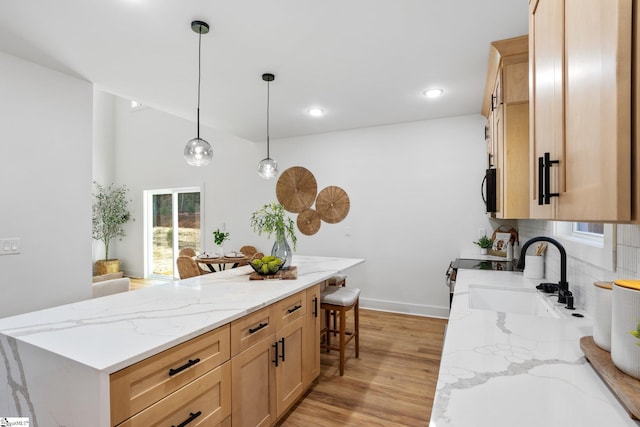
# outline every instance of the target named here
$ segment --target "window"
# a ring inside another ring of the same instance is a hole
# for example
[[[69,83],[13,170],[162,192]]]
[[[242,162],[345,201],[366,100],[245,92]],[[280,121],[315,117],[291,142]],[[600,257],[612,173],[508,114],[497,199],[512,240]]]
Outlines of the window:
[[[560,241],[567,251],[568,255],[610,271],[615,271],[616,263],[616,226],[611,224],[576,222],[554,222],[554,236]]]
[[[189,247],[200,253],[201,231],[201,192],[199,188],[182,188],[145,191],[145,246],[146,250],[145,277],[178,278],[176,262],[180,250]]]

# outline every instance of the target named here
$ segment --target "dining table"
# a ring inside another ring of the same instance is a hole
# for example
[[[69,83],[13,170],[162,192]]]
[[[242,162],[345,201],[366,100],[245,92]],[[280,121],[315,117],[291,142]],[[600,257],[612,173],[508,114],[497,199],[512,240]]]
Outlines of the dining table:
[[[242,262],[251,260],[249,257],[241,253],[234,254],[227,254],[223,256],[211,256],[199,255],[194,258],[197,262],[207,265],[208,269],[212,272],[222,271],[226,269],[230,266],[229,268],[235,268],[239,266]]]

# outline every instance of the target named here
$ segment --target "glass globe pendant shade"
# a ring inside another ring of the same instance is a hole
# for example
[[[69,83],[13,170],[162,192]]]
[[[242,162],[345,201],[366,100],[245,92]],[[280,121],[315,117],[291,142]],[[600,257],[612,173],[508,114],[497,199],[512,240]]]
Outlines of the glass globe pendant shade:
[[[213,150],[210,144],[206,140],[199,138],[192,138],[186,145],[184,151],[184,157],[188,164],[195,166],[204,166],[209,164],[213,157]]]
[[[258,166],[258,173],[261,178],[266,179],[271,179],[278,175],[278,169],[277,162],[271,158],[267,157],[261,161]]]

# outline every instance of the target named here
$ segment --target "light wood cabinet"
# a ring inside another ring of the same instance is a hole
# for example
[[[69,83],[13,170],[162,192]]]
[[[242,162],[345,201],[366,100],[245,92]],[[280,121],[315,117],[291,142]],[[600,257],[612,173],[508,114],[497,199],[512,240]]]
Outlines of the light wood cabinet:
[[[321,283],[311,287],[306,290],[306,296],[308,305],[307,324],[307,355],[303,361],[304,365],[303,370],[306,376],[304,382],[306,387],[310,386],[313,381],[320,375],[320,332],[321,328],[320,301]]]
[[[488,168],[496,168],[496,212],[491,215],[498,218],[529,218],[528,186],[529,154],[528,36],[514,38],[493,42],[490,48],[490,56],[482,112],[488,120],[487,138]]]
[[[319,328],[319,317],[317,322],[309,320],[318,314],[318,310],[309,308],[315,294],[319,299],[319,285],[315,285],[308,291],[301,291],[257,312],[232,322],[231,328],[232,414],[233,426],[271,426],[300,398],[311,383],[319,374],[320,341]]]
[[[631,221],[631,76],[632,0],[530,0],[530,121],[532,125],[530,131],[531,170],[530,175],[530,213],[533,218],[585,221]]]
[[[128,367],[110,376],[110,393],[111,425],[121,427],[144,427],[160,425],[219,426],[271,426],[292,407],[320,373],[320,322],[319,311],[320,283],[309,288],[223,326]]]
[[[210,373],[229,359],[230,355],[229,341],[230,333],[229,325],[225,325],[112,374],[110,378],[111,425],[142,426],[151,426],[166,418],[158,418],[159,414],[171,412],[167,408],[177,411],[172,419],[183,418],[176,423],[184,421],[185,409],[188,419],[190,409],[191,413],[201,412],[198,422],[209,418],[209,426],[214,418],[220,423],[231,412],[228,367],[217,370],[215,375]],[[153,422],[140,420],[156,420]],[[216,412],[216,417],[210,418]],[[160,407],[165,409],[151,409]],[[145,414],[140,415],[144,409]]]

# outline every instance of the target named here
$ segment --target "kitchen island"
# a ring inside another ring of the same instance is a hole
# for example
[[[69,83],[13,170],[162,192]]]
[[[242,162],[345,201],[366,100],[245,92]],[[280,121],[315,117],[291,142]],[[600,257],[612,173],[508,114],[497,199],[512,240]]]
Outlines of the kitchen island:
[[[32,424],[42,427],[55,426],[79,426],[106,427],[111,425],[110,390],[111,374],[221,328],[300,293],[334,275],[365,261],[360,259],[294,256],[292,265],[297,266],[298,276],[296,280],[248,280],[252,269],[248,266],[193,278],[6,318],[0,320],[0,385],[0,417],[29,417]]]
[[[534,289],[541,280],[525,279],[521,273],[477,270],[459,270],[442,356],[430,427],[541,427],[592,427],[640,426],[629,415],[585,358],[580,348],[580,337],[592,335],[592,321],[587,314],[582,318],[573,317],[570,311],[555,303],[556,297],[547,297],[552,311],[535,315],[475,308],[482,305],[482,301],[473,300],[477,294],[472,294],[482,287],[489,288]],[[487,301],[489,306],[496,301]]]

